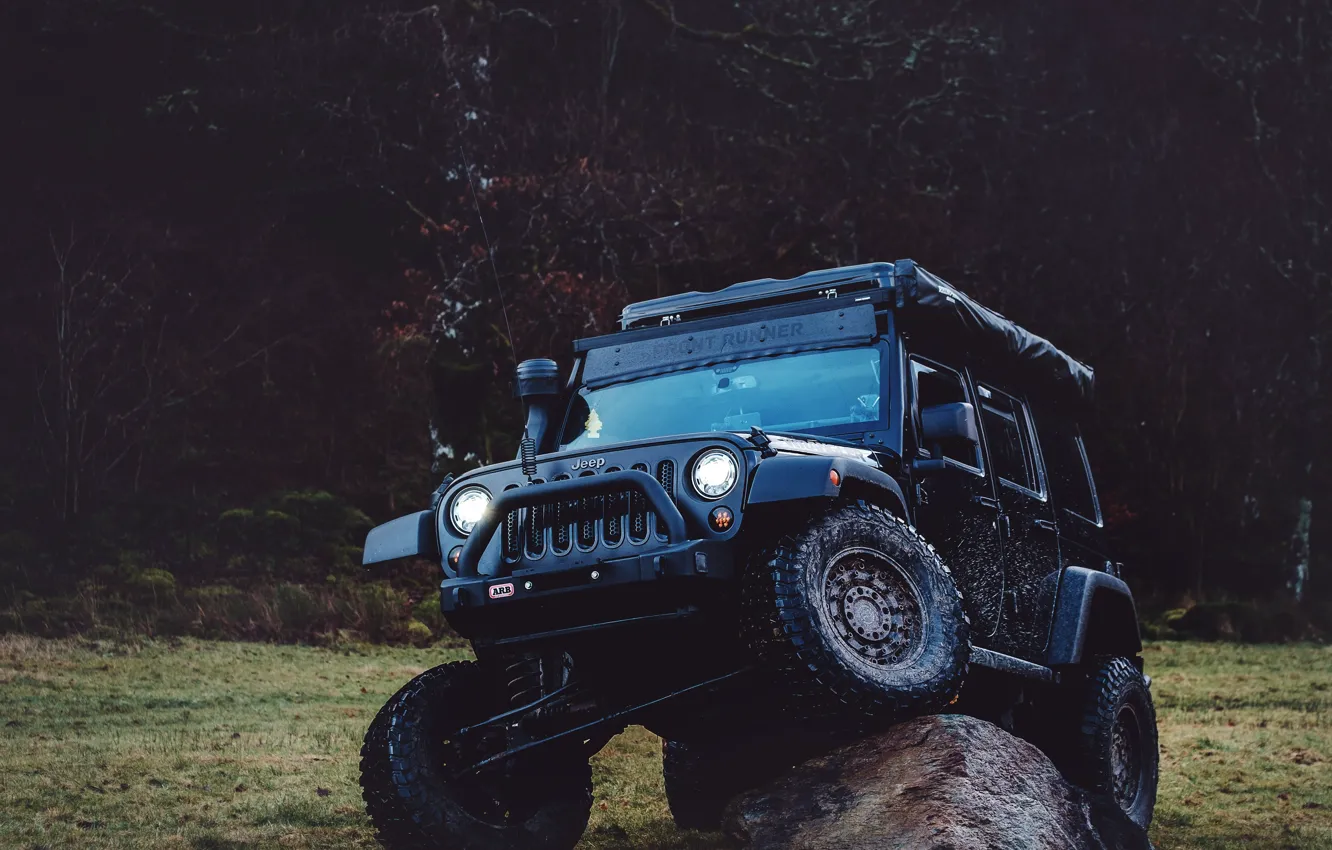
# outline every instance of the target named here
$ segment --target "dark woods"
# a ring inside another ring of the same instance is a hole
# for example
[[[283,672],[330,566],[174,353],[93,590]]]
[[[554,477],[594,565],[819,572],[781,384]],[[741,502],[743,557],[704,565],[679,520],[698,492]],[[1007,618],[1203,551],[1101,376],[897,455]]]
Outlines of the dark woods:
[[[198,628],[224,596],[249,635],[280,634],[283,604],[302,628],[372,628],[377,605],[406,611],[432,580],[424,566],[410,595],[364,582],[357,551],[366,526],[422,505],[443,473],[511,455],[519,413],[508,384],[514,356],[564,356],[573,337],[608,330],[627,299],[907,255],[1097,367],[1100,414],[1092,441],[1106,508],[1131,580],[1164,608],[1190,601],[1260,600],[1316,613],[1331,597],[1328,386],[1332,386],[1332,176],[1329,172],[1332,2],[1016,4],[679,0],[231,3],[28,0],[1,11],[5,155],[0,166],[0,348],[4,364],[0,488],[0,591],[11,627],[82,628],[99,621],[109,598],[127,612],[166,605],[171,628]],[[472,177],[514,330],[509,340],[468,178]]]

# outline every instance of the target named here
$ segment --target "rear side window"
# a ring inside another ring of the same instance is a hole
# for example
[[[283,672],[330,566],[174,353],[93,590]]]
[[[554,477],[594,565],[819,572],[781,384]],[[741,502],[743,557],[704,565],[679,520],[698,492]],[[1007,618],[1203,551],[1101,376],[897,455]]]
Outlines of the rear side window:
[[[1100,525],[1099,505],[1083,440],[1075,428],[1058,428],[1051,430],[1043,427],[1041,438],[1054,496],[1059,507],[1088,522]]]
[[[1039,495],[1043,492],[1031,439],[1029,418],[1024,404],[1011,396],[989,387],[978,387],[981,398],[981,417],[990,453],[992,467],[1002,482]]]
[[[964,383],[959,373],[949,368],[911,358],[911,367],[918,409],[944,404],[969,402]],[[977,471],[982,469],[978,447],[964,440],[954,440],[942,445],[944,457]],[[928,455],[927,449],[923,447],[918,452],[923,455]]]

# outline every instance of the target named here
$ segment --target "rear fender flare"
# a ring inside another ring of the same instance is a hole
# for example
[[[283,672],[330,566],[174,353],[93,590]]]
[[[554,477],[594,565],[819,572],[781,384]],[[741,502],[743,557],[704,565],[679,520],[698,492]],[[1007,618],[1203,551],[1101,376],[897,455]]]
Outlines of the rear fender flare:
[[[1051,667],[1074,665],[1094,656],[1119,656],[1134,657],[1141,653],[1142,645],[1134,601],[1130,589],[1122,580],[1107,573],[1082,567],[1070,566],[1057,575],[1058,588],[1046,664]]]
[[[759,462],[750,486],[747,507],[814,498],[835,499],[841,497],[862,499],[879,505],[909,521],[908,503],[901,487],[892,476],[866,463],[851,458],[810,456],[790,457],[777,456]]]

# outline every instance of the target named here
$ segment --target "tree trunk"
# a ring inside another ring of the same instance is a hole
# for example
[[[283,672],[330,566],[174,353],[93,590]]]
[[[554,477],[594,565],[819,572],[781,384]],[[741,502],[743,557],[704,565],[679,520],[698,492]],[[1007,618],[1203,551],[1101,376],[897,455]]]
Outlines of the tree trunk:
[[[1308,582],[1311,553],[1310,539],[1312,526],[1313,500],[1307,496],[1299,498],[1298,511],[1294,537],[1295,563],[1292,576],[1288,584],[1297,602],[1303,602],[1306,586]]]

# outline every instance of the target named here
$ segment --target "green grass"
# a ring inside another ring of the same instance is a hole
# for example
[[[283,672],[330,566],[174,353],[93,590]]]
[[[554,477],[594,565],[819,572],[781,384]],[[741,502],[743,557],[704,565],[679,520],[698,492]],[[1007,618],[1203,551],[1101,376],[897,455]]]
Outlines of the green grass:
[[[386,698],[417,671],[465,655],[464,650],[361,647],[343,650],[196,641],[131,646],[0,637],[0,848],[171,847],[210,849],[251,847],[370,848],[373,844],[356,783],[356,756],[366,723]],[[1153,839],[1162,848],[1332,848],[1332,647],[1159,643],[1146,650],[1161,720],[1164,771]],[[596,801],[583,848],[720,848],[721,836],[678,833],[670,822],[662,791],[658,739],[636,726],[612,741],[595,760]]]
[[[1149,645],[1145,654],[1157,704],[1162,752],[1162,772],[1153,838],[1162,850],[1178,848],[1332,848],[1332,647],[1305,645],[1280,646],[1174,642]]]

